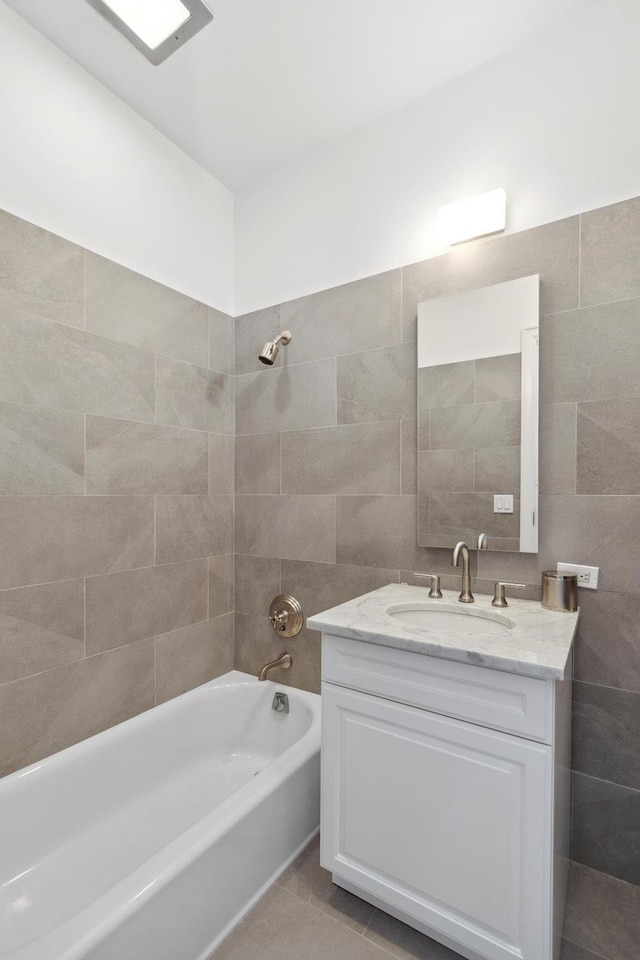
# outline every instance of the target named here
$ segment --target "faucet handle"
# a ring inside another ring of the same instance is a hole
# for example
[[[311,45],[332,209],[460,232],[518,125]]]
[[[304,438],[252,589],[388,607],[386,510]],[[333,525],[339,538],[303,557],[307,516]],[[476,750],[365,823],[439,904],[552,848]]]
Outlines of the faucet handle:
[[[443,597],[440,584],[441,580],[440,575],[432,574],[424,574],[415,572],[413,575],[418,578],[424,578],[429,580],[430,584],[429,597],[439,599]]]
[[[525,589],[527,585],[526,584],[502,581],[496,581],[494,584],[494,594],[491,606],[503,608],[509,606],[505,595],[505,587],[511,587]]]

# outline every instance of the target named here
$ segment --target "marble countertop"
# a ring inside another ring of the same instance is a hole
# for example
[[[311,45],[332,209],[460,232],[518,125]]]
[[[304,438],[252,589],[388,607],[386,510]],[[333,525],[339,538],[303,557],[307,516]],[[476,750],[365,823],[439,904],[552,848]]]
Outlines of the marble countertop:
[[[457,591],[443,591],[443,599],[431,601],[426,587],[403,584],[390,584],[308,618],[306,626],[319,631],[357,640],[527,676],[554,680],[563,678],[578,623],[578,613],[555,612],[544,609],[539,602],[508,598],[508,608],[491,607],[491,596],[476,594],[474,605],[460,605]],[[473,632],[465,629],[466,615],[460,615],[451,625],[443,623],[417,627],[393,618],[385,611],[392,605],[412,604],[416,602],[432,604],[441,610],[455,612],[468,608],[481,617],[486,629],[479,628],[478,618],[474,617]],[[489,616],[500,616],[502,624],[494,623]]]

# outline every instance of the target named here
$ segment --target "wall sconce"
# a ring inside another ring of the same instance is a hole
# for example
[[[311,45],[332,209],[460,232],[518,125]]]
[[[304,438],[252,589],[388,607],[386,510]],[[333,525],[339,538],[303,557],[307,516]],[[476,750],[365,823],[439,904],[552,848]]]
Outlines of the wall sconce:
[[[501,188],[477,196],[441,207],[438,214],[439,227],[443,238],[450,246],[477,238],[504,231],[506,224],[506,192]]]
[[[198,32],[214,18],[202,0],[86,0],[90,5],[124,36],[154,65],[160,64]]]

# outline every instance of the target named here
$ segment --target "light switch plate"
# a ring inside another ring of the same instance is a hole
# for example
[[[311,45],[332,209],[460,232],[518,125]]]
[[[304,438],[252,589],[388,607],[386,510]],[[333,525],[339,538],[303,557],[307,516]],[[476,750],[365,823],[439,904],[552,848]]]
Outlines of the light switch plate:
[[[504,495],[494,495],[494,514],[513,514],[514,510],[514,506],[513,505],[514,499],[513,495],[502,494]]]
[[[559,562],[557,564],[557,571],[564,573],[573,573],[577,574],[579,587],[590,589],[597,590],[599,571],[599,567],[590,566]]]

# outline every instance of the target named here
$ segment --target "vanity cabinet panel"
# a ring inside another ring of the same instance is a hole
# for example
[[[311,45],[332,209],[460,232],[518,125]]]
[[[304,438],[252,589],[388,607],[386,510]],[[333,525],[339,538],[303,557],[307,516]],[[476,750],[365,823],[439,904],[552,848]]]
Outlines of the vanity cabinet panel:
[[[325,634],[323,638],[323,677],[325,681],[376,695],[531,739],[551,743],[553,735],[553,707],[554,685],[552,681],[501,672],[470,664],[435,658],[412,652]]]
[[[550,842],[553,777],[552,747],[325,682],[323,686],[322,865],[334,873],[335,880],[471,958],[550,960]]]

